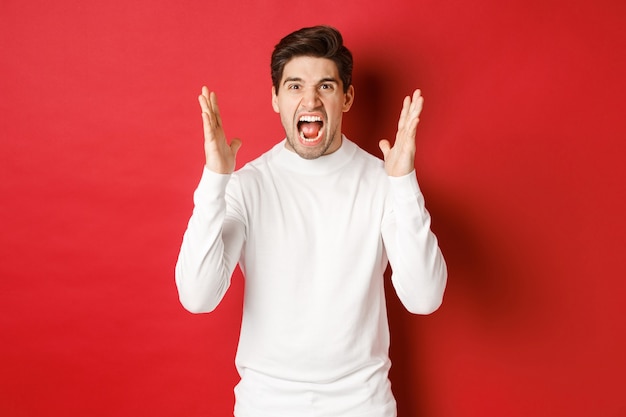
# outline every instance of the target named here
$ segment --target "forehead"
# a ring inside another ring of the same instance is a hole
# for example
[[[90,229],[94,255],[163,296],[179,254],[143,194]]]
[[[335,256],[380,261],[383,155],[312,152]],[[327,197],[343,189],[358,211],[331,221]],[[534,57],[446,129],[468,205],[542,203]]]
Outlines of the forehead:
[[[325,58],[306,56],[297,56],[288,61],[284,66],[281,83],[288,79],[300,79],[304,81],[311,81],[313,82],[324,79],[335,79],[340,82],[337,65],[332,60]]]

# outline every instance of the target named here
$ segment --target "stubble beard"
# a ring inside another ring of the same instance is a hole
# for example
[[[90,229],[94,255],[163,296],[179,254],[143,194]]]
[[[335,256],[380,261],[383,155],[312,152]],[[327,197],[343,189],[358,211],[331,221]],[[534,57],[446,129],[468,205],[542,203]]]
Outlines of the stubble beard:
[[[291,135],[286,135],[286,139],[292,150],[303,159],[312,160],[316,159],[327,154],[330,148],[335,144],[335,140],[326,140],[318,146],[309,148],[301,144],[298,138]],[[330,138],[335,138],[337,134],[337,130],[333,131],[332,133],[326,130],[325,135],[326,135],[325,139]],[[339,137],[339,144],[341,140]],[[299,135],[299,132],[295,133]]]

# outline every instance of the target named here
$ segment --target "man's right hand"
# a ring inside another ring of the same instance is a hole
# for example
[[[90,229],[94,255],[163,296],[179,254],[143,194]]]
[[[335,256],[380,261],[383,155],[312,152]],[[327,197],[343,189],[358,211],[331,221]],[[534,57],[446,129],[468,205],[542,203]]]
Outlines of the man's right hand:
[[[241,140],[237,139],[232,139],[230,146],[227,142],[223,127],[215,92],[210,92],[206,86],[202,86],[202,93],[199,97],[200,107],[201,105],[204,133],[204,144],[206,160],[206,167],[212,171],[221,174],[229,174],[234,171],[237,152],[241,146]]]

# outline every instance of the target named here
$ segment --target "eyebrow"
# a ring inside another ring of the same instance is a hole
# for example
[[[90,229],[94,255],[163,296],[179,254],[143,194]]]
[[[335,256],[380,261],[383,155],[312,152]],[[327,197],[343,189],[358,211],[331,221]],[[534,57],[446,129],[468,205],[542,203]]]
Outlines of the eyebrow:
[[[320,79],[317,84],[323,84],[321,83],[331,82],[337,84],[339,84],[339,82],[336,78],[332,77],[326,77],[321,79]],[[289,82],[302,82],[303,80],[302,78],[298,77],[288,77],[284,80],[283,85],[287,84]]]

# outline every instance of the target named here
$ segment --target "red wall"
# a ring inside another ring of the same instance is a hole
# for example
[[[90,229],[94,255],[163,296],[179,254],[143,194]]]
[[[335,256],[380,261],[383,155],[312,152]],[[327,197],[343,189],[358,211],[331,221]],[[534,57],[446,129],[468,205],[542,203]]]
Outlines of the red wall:
[[[240,317],[242,280],[238,277],[222,305],[211,315],[191,316],[178,303],[172,272],[203,162],[201,120],[196,98],[203,82],[218,91],[228,134],[244,139],[238,165],[256,156],[282,138],[282,128],[270,105],[269,53],[281,36],[302,26],[327,23],[340,27],[355,56],[356,103],[346,120],[346,134],[375,153],[378,139],[393,136],[402,96],[421,86],[426,100],[418,137],[417,170],[449,268],[449,285],[442,308],[432,316],[411,316],[390,293],[393,381],[401,416],[626,416],[623,375],[626,370],[624,190],[626,3],[617,0],[523,1],[332,1],[184,2],[114,0],[105,2],[63,1],[4,1],[0,7],[0,214],[0,306],[0,416],[225,416],[231,413],[236,375],[233,363]]]

